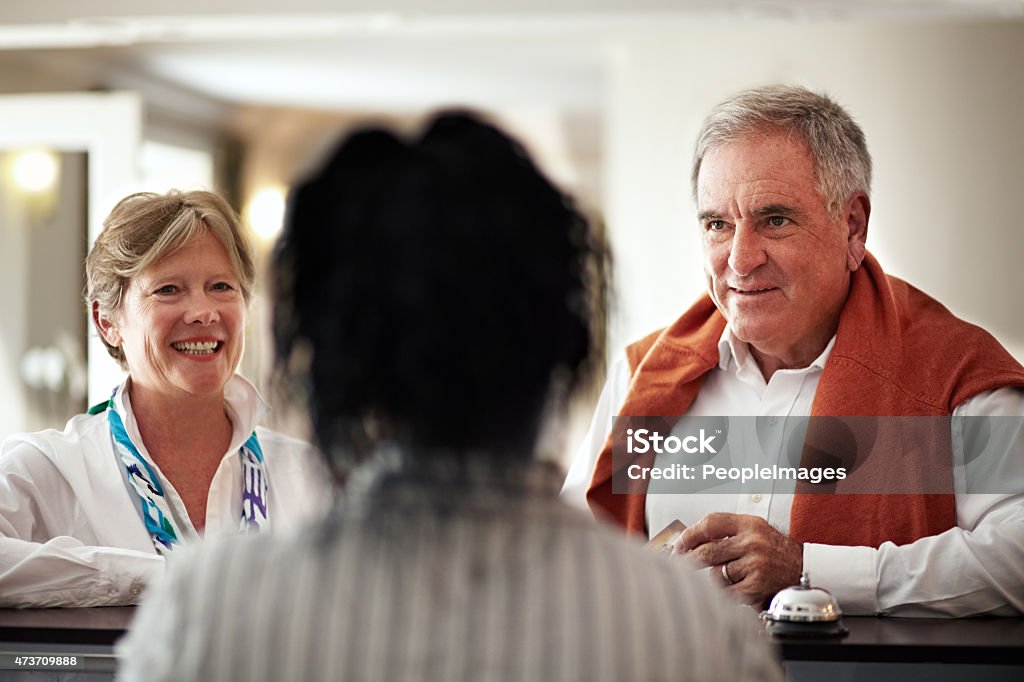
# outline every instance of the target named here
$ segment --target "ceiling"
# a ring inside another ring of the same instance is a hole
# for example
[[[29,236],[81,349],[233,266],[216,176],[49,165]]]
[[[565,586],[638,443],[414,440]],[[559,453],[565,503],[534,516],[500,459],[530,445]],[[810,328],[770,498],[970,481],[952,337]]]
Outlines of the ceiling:
[[[454,103],[501,109],[553,108],[591,113],[600,109],[609,50],[621,36],[702,22],[855,20],[938,21],[1024,17],[1024,0],[819,0],[756,2],[696,0],[432,0],[427,8],[418,0],[289,0],[177,0],[173,3],[132,0],[4,0],[0,13],[0,53],[55,73],[74,74],[98,87],[178,88],[224,104],[282,105],[323,109],[418,110]]]

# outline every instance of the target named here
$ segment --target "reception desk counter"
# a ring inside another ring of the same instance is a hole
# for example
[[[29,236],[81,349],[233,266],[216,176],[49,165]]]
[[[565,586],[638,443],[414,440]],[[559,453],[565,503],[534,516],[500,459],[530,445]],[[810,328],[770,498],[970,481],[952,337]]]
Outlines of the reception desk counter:
[[[843,669],[841,679],[868,679],[877,682],[882,679],[958,679],[969,673],[972,681],[1004,679],[1024,680],[1024,618],[998,619],[918,619],[863,617],[847,617],[843,620],[850,632],[846,637],[835,639],[774,640],[791,680],[812,679]],[[129,625],[134,614],[134,607],[103,608],[17,610],[0,608],[0,651],[4,656],[2,669],[11,670],[11,655],[42,652],[81,654],[90,670],[113,670],[113,645]]]

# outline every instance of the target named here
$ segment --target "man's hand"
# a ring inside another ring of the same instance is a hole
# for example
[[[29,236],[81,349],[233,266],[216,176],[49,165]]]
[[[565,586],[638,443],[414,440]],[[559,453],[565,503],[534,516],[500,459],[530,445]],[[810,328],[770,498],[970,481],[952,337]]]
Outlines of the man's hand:
[[[689,553],[707,566],[717,567],[713,573],[732,594],[756,608],[762,608],[780,589],[797,584],[802,571],[803,547],[771,526],[763,519],[756,516],[727,513],[710,513],[684,531],[674,545],[674,552]]]

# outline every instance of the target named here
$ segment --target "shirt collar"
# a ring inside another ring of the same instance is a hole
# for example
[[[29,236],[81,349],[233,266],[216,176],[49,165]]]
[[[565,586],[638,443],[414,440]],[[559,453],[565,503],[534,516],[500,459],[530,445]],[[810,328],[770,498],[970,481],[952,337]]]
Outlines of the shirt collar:
[[[224,390],[225,407],[232,425],[232,438],[227,453],[236,452],[249,437],[262,418],[271,410],[253,384],[240,375],[236,374],[229,379]],[[119,412],[123,417],[124,425],[129,436],[135,444],[143,443],[131,405],[128,388],[130,377],[121,384],[114,397]]]
[[[724,371],[728,371],[735,364],[737,373],[752,366],[756,371],[756,363],[750,352],[749,344],[737,338],[727,324],[721,335],[718,343],[719,361],[719,368]],[[824,349],[816,359],[812,361],[808,367],[791,371],[803,371],[813,369],[823,370],[835,344],[836,337],[834,334]]]
[[[235,374],[229,380],[224,388],[225,405],[234,428],[232,447],[240,447],[253,431],[258,423],[269,413],[270,408],[253,384],[241,375]],[[241,436],[237,445],[233,442]]]

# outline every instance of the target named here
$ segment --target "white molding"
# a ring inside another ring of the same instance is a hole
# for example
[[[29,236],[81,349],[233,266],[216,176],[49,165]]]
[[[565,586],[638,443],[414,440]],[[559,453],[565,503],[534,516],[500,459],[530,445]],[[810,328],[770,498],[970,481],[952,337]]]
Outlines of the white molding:
[[[90,246],[102,228],[102,221],[116,200],[135,188],[137,180],[136,161],[142,133],[143,107],[141,98],[137,93],[113,92],[109,93],[64,93],[0,96],[0,148],[7,148],[40,145],[66,151],[85,151],[88,155],[88,230]],[[105,399],[112,387],[123,379],[124,374],[107,353],[90,323],[88,343],[88,392],[90,405]]]

